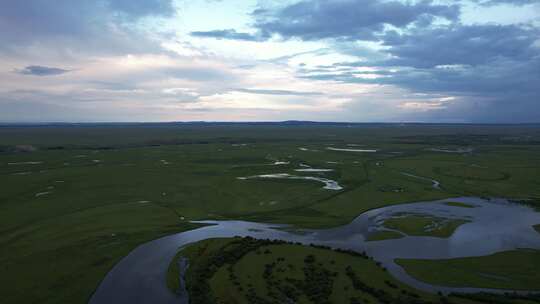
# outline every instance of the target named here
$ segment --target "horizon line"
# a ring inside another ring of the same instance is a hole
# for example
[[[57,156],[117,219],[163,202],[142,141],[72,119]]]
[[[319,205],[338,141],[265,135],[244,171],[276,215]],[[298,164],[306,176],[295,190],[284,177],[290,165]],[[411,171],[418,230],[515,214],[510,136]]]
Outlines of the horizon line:
[[[127,125],[160,124],[288,124],[336,124],[345,125],[349,124],[354,125],[380,124],[395,125],[417,124],[430,125],[540,125],[540,122],[436,122],[414,121],[388,122],[365,122],[343,121],[328,121],[306,120],[264,120],[242,121],[230,121],[208,120],[190,120],[188,121],[97,121],[93,122],[89,121],[55,121],[33,122],[27,122],[23,121],[17,122],[4,122],[0,121],[0,126],[40,126],[63,125],[119,125],[123,124]]]

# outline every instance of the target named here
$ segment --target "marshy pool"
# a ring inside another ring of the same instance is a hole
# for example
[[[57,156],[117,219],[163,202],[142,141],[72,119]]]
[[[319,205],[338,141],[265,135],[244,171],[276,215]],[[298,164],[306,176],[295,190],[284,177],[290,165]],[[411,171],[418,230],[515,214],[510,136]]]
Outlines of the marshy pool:
[[[504,199],[485,199],[474,197],[461,197],[434,201],[395,205],[372,210],[362,214],[346,225],[330,229],[316,230],[300,230],[296,232],[285,231],[286,225],[269,224],[239,221],[197,221],[207,226],[161,238],[139,246],[117,264],[106,276],[90,300],[90,303],[179,303],[186,302],[167,288],[165,280],[169,264],[180,248],[188,244],[211,238],[241,236],[248,236],[265,239],[276,239],[307,244],[315,244],[366,252],[376,260],[380,261],[394,277],[411,286],[424,291],[463,292],[476,292],[481,291],[504,292],[499,290],[476,288],[457,288],[431,285],[417,280],[407,274],[394,260],[398,258],[431,259],[443,259],[489,255],[498,252],[522,248],[540,249],[540,234],[534,230],[533,225],[540,223],[540,214],[529,207],[511,202]],[[376,241],[366,241],[367,237],[375,231],[382,229],[381,224],[384,220],[403,213],[423,214],[452,219],[465,219],[469,221],[458,227],[450,237],[442,238],[423,236],[406,236],[402,238]],[[446,203],[457,202],[473,206],[476,208],[466,208]]]
[[[325,178],[320,177],[308,176],[303,176],[293,175],[286,173],[277,173],[273,174],[267,174],[257,175],[242,177],[236,177],[240,180],[261,179],[278,179],[301,180],[305,180],[316,181],[324,184],[323,189],[332,190],[338,191],[343,189],[343,187],[339,185],[337,181]],[[317,171],[320,172],[329,172],[327,171]],[[320,168],[315,170],[321,170]]]

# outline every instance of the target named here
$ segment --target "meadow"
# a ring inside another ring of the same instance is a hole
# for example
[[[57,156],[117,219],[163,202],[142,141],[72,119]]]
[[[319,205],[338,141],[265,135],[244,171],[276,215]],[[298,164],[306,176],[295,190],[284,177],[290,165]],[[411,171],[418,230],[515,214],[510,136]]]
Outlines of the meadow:
[[[442,218],[419,214],[406,214],[398,217],[391,218],[384,221],[383,226],[386,228],[399,231],[412,236],[428,236],[444,238],[450,237],[459,226],[468,222],[467,220]]]
[[[540,300],[539,296],[498,295],[495,302],[492,295],[477,294],[473,296],[458,294],[435,294],[418,291],[396,280],[376,261],[362,253],[337,250],[315,246],[306,246],[278,241],[257,240],[250,238],[231,238],[227,239],[210,239],[189,245],[178,253],[189,259],[190,265],[185,275],[187,281],[185,290],[178,290],[178,282],[169,282],[171,289],[181,292],[188,292],[193,303],[220,303],[225,304],[248,303],[312,303],[316,304],[337,303],[391,303],[402,304],[413,303],[417,304],[440,303],[447,304],[454,303],[471,304],[490,303],[536,303]],[[420,266],[419,270],[432,278],[438,277],[432,268]],[[173,262],[170,267],[171,277],[179,277],[177,268]],[[497,261],[490,261],[484,266],[495,266]],[[435,269],[439,271],[449,270],[443,267]],[[530,287],[536,277],[525,286]],[[451,279],[451,274],[443,277]]]
[[[187,290],[197,303],[282,303],[289,301],[297,303],[367,303],[371,302],[402,303],[417,303],[422,296],[431,300],[437,296],[425,294],[420,295],[417,291],[400,283],[387,274],[384,268],[366,256],[357,253],[335,251],[324,248],[304,246],[281,242],[237,238],[235,239],[212,239],[189,246],[181,252],[192,262],[186,273],[187,283]]]
[[[233,219],[290,224],[302,228],[323,228],[346,224],[363,212],[386,205],[461,196],[507,197],[536,207],[540,206],[540,127],[532,125],[464,125],[332,124],[149,124],[0,126],[0,247],[1,294],[3,303],[85,303],[107,272],[136,246],[152,239],[197,227],[190,220],[211,219]],[[279,173],[330,179],[340,183],[342,190],[324,189],[322,183],[311,180],[271,179],[262,178],[238,179],[244,177]],[[303,168],[332,169],[318,172],[296,171]],[[440,187],[434,187],[432,180],[440,181]],[[360,152],[351,150],[376,150],[376,152]]]
[[[529,249],[521,249],[496,253],[492,255],[480,257],[472,257],[432,261],[428,260],[402,259],[396,261],[415,277],[424,281],[440,285],[461,287],[465,286],[472,287],[484,287],[521,290],[540,290],[540,274],[537,269],[540,269],[540,251]]]

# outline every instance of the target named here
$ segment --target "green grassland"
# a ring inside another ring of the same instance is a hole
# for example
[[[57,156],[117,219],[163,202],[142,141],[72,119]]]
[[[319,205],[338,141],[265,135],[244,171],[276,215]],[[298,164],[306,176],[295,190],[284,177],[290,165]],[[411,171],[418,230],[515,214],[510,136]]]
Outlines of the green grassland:
[[[360,125],[354,126],[212,125],[141,125],[0,127],[0,269],[3,279],[0,289],[3,303],[85,303],[110,268],[137,245],[158,237],[195,228],[189,220],[206,219],[237,219],[291,224],[297,227],[318,228],[345,224],[364,211],[386,205],[467,195],[507,197],[526,200],[536,206],[540,198],[540,128],[531,126],[506,126]],[[345,188],[340,191],[322,189],[322,184],[315,181],[266,179],[239,180],[238,177],[273,173],[318,176],[335,180]],[[430,151],[429,147],[474,147],[473,153],[445,153]],[[360,153],[328,150],[327,147],[350,148],[351,143],[367,149],[378,149],[378,153]],[[441,189],[434,189],[429,181],[403,176],[402,171],[441,181]],[[334,170],[322,173],[296,172],[301,164]],[[285,165],[271,165],[276,161],[286,161]]]
[[[420,214],[405,214],[397,217],[392,217],[385,220],[383,226],[386,228],[399,231],[411,236],[429,236],[443,238],[450,237],[459,226],[468,222],[467,220],[457,219],[451,219],[436,217]]]
[[[529,249],[518,250],[502,252],[487,256],[481,257],[473,257],[442,260],[432,260],[400,259],[395,261],[400,265],[411,275],[416,278],[423,281],[438,285],[461,287],[475,287],[526,290],[540,290],[540,251]]]
[[[304,246],[277,241],[257,240],[249,238],[230,238],[226,239],[212,239],[193,244],[181,251],[182,255],[189,257],[190,265],[186,273],[187,289],[194,303],[285,303],[289,302],[300,303],[465,303],[494,303],[491,296],[481,295],[467,296],[453,295],[445,296],[426,293],[411,288],[394,279],[383,267],[365,255],[346,251],[337,251],[322,247]],[[514,299],[505,297],[497,297],[497,303],[534,303],[535,298]],[[178,268],[177,264],[173,261],[170,268]],[[169,286],[174,290],[177,286]]]
[[[199,303],[213,302],[220,303],[273,303],[284,302],[289,299],[297,303],[353,303],[378,302],[384,299],[393,302],[406,303],[410,300],[418,299],[422,296],[431,299],[436,297],[418,292],[398,282],[372,260],[361,255],[334,251],[327,249],[310,247],[279,242],[260,241],[247,238],[215,239],[195,244],[185,250],[191,262],[186,275],[188,291]],[[206,293],[201,287],[205,285],[211,292]]]

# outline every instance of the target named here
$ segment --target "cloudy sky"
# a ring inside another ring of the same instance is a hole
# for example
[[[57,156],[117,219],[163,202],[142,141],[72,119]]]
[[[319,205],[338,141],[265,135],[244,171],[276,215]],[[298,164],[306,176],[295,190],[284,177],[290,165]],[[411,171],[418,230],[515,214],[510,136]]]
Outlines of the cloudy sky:
[[[223,0],[182,1],[178,0],[34,0],[16,1],[0,1],[0,122],[26,122],[179,121],[207,120],[218,121],[252,121],[301,120],[370,122],[540,122],[540,0],[307,0],[303,1]]]

